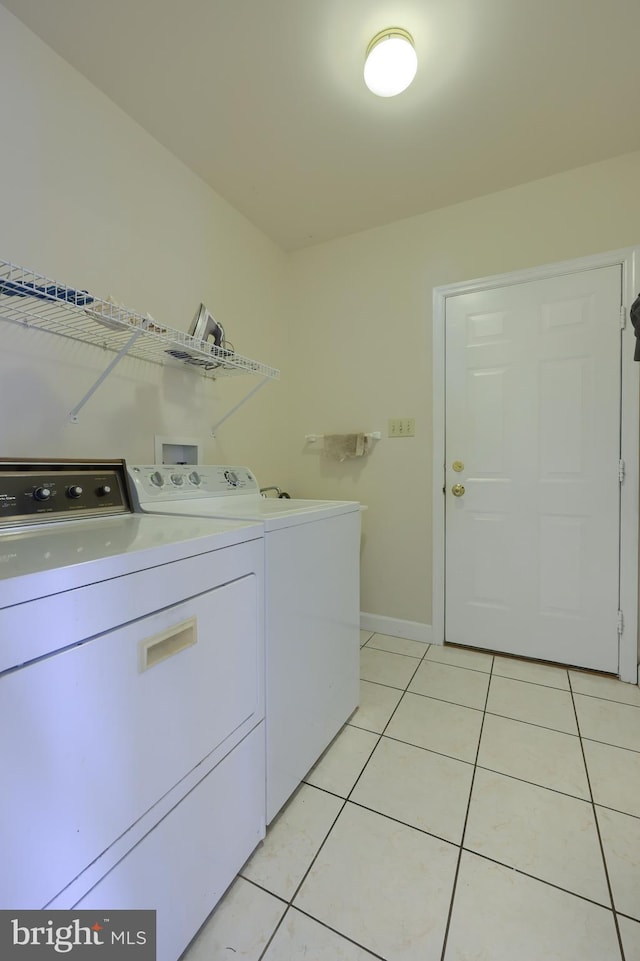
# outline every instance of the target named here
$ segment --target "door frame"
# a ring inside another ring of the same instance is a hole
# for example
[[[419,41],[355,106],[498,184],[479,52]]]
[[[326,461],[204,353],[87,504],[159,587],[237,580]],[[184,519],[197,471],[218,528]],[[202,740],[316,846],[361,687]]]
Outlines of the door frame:
[[[635,684],[639,682],[638,660],[638,605],[639,541],[640,365],[633,361],[635,334],[629,319],[629,310],[640,289],[640,245],[627,248],[512,272],[437,287],[433,289],[433,577],[432,627],[434,643],[444,644],[445,620],[445,500],[443,493],[445,474],[445,324],[447,299],[458,295],[539,280],[600,267],[620,265],[622,269],[622,302],[625,309],[626,324],[622,332],[621,385],[621,456],[625,463],[625,476],[621,488],[620,511],[620,589],[619,609],[623,612],[623,631],[619,638],[619,675],[621,679]]]

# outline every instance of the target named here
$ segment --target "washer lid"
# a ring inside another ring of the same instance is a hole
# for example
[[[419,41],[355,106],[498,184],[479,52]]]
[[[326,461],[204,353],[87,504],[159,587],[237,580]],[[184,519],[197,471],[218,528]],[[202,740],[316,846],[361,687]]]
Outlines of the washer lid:
[[[302,524],[312,523],[327,518],[360,510],[360,502],[350,501],[324,501],[318,500],[261,498],[257,501],[252,500],[245,504],[232,498],[212,498],[187,501],[159,501],[144,507],[145,511],[157,513],[206,518],[224,518],[248,521],[261,522],[266,532]]]

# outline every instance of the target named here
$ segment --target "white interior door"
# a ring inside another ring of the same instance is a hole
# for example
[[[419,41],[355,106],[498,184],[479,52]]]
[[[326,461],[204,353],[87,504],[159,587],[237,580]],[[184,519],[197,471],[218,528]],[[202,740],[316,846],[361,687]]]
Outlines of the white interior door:
[[[446,390],[445,637],[446,641],[617,673],[618,669],[620,388],[620,312],[622,285],[621,267],[613,265],[446,298]]]

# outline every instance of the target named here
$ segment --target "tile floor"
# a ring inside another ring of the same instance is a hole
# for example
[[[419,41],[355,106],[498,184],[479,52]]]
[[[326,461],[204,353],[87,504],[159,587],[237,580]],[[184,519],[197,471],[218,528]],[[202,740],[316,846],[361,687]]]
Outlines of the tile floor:
[[[537,961],[640,961],[640,688],[595,675],[363,632],[361,706],[301,785],[184,956],[186,961]]]

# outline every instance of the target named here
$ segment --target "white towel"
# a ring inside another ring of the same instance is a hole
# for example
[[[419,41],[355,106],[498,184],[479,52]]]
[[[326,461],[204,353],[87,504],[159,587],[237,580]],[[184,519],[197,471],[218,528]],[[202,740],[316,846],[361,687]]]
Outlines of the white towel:
[[[323,456],[340,461],[346,460],[344,459],[364,456],[368,452],[369,440],[364,433],[355,433],[351,434],[342,434],[324,435],[323,442]]]

